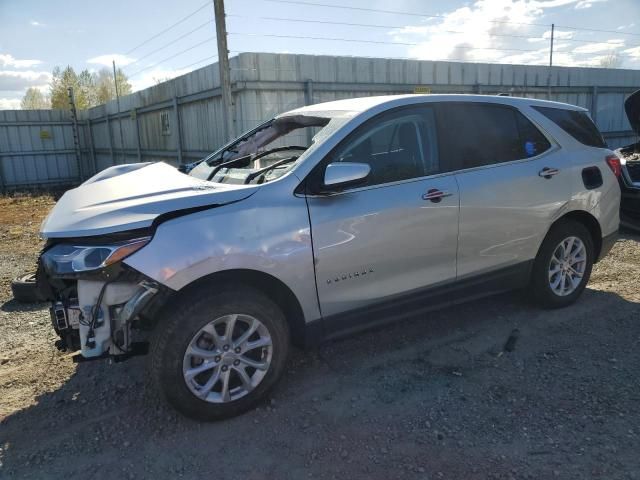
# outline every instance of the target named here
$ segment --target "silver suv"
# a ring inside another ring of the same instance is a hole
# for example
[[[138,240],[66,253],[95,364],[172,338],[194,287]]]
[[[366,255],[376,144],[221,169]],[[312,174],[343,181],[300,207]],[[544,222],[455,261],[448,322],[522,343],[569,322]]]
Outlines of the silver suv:
[[[527,287],[531,297],[543,307],[564,307],[577,300],[587,284],[593,264],[609,252],[619,227],[620,161],[608,148],[584,108],[525,98],[455,95],[409,95],[350,99],[309,106],[278,115],[216,151],[185,174],[162,162],[111,166],[63,196],[43,224],[42,235],[48,240],[39,262],[37,285],[42,295],[52,301],[52,321],[62,349],[81,350],[78,361],[108,357],[117,361],[149,351],[154,380],[171,404],[185,415],[204,420],[222,419],[246,411],[267,395],[284,371],[290,344],[309,345],[365,327],[506,290]]]

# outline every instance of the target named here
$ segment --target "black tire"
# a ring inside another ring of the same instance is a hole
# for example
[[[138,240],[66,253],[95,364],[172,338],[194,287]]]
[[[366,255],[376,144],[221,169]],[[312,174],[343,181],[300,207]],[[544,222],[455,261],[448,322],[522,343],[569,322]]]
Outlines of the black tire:
[[[530,290],[534,301],[539,305],[545,308],[562,308],[575,302],[582,293],[588,283],[594,261],[594,244],[590,233],[584,225],[574,220],[566,220],[552,227],[543,242],[535,259],[531,277]],[[553,291],[549,283],[549,265],[554,251],[563,240],[573,236],[580,239],[585,246],[586,254],[586,262],[585,269],[580,283],[570,295],[560,296]]]
[[[279,307],[262,293],[252,288],[238,285],[228,285],[222,290],[212,293],[216,287],[205,284],[182,295],[162,312],[151,341],[151,372],[155,385],[174,408],[186,416],[200,421],[213,421],[232,417],[243,413],[252,408],[267,396],[283,374],[289,350],[289,329],[285,318]],[[271,338],[271,363],[260,383],[246,395],[226,403],[211,403],[197,397],[188,387],[183,375],[183,360],[188,345],[200,329],[215,319],[234,313],[250,315],[259,320],[267,329]]]
[[[42,301],[36,283],[35,273],[27,273],[29,274],[24,274],[12,280],[11,287],[14,299],[19,302],[24,303],[36,303]]]

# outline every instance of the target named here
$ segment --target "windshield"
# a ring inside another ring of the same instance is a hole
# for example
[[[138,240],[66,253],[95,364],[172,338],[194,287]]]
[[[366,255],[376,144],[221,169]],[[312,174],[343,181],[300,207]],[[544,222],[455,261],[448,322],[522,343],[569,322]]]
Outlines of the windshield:
[[[283,175],[294,166],[299,157],[312,145],[319,132],[330,122],[331,118],[302,115],[296,115],[277,118],[264,123],[203,160],[190,171],[191,176],[218,183],[235,184],[259,184],[271,181]]]

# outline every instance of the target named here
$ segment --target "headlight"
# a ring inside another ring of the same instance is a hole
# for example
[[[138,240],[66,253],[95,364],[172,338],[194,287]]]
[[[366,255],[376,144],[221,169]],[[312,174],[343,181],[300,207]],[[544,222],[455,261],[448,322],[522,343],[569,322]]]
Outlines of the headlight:
[[[97,270],[101,269],[120,261],[143,247],[149,242],[151,237],[145,237],[110,245],[83,245],[59,244],[52,247],[41,256],[45,269],[52,275],[64,275]]]

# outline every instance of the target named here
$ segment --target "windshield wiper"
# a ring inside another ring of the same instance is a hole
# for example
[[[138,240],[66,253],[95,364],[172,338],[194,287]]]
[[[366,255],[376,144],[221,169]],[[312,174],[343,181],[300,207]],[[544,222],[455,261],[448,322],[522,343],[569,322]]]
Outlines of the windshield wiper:
[[[251,160],[252,155],[244,155],[246,156],[239,157],[219,164],[215,166],[215,167],[210,174],[207,180],[211,181],[216,174],[223,168],[233,165],[237,163],[241,163],[243,161]]]
[[[300,156],[292,156],[281,160],[261,169],[255,171],[249,174],[244,180],[244,184],[248,184],[255,178],[281,165],[297,160]]]

